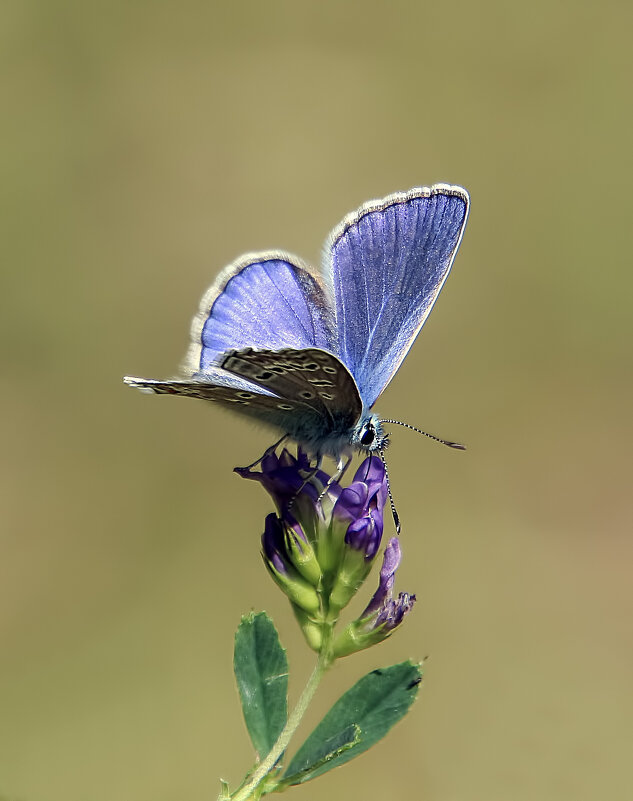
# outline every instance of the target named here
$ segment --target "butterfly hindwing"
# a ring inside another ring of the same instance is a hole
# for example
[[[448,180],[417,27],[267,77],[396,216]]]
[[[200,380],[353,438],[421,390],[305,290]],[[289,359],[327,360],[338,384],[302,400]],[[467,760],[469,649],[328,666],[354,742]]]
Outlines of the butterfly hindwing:
[[[343,441],[361,416],[362,404],[353,378],[343,364],[333,355],[320,349],[284,349],[277,351],[248,349],[234,350],[224,355],[220,366],[213,366],[187,380],[160,381],[140,378],[126,377],[126,383],[139,389],[158,394],[180,395],[212,401],[280,430],[318,454],[327,443]]]
[[[397,370],[427,317],[447,276],[461,239],[467,217],[469,200],[466,191],[459,187],[437,185],[430,188],[418,188],[366,204],[345,219],[331,234],[327,244],[324,276],[334,296],[339,356],[354,376],[365,405],[370,408]]]
[[[223,359],[220,366],[224,370],[273,392],[295,411],[293,426],[289,431],[303,441],[320,436],[326,438],[348,432],[356,423],[361,415],[362,404],[355,381],[345,366],[332,354],[318,348],[300,349],[287,348],[277,351],[247,349],[229,352]],[[313,430],[315,418],[319,421],[318,430]],[[306,407],[313,411],[313,415],[306,415]]]

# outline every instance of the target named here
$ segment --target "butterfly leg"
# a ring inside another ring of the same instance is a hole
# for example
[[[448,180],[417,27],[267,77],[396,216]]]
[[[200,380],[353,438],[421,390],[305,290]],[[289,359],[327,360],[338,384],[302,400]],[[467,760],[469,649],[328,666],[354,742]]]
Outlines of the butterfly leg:
[[[308,474],[302,484],[288,503],[287,510],[290,511],[296,499],[300,494],[308,483],[316,476],[321,467],[323,458],[322,456],[318,456],[315,467],[311,468]],[[319,496],[318,500],[320,500],[323,494],[323,493]]]
[[[252,469],[258,465],[270,454],[275,451],[278,446],[288,437],[285,435],[272,445],[268,447],[265,451],[257,460],[245,467],[236,468],[236,471],[248,471]]]
[[[319,496],[318,500],[321,501],[333,483],[338,482],[344,475],[352,461],[352,456],[349,456],[345,462],[342,457],[338,459],[337,469],[333,476],[331,476]]]

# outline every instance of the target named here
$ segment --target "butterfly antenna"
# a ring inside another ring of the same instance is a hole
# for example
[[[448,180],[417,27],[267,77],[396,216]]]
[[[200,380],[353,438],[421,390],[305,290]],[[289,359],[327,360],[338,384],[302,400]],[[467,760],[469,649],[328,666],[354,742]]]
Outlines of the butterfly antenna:
[[[395,420],[381,420],[380,423],[397,424],[407,428],[425,436],[430,439],[454,449],[462,450],[466,450],[466,446],[460,443],[451,441],[445,440],[401,421]]]
[[[389,477],[387,465],[383,450],[379,450],[379,454],[384,467],[385,476],[390,504],[396,532],[399,536],[401,529],[401,527],[399,518],[392,495]]]

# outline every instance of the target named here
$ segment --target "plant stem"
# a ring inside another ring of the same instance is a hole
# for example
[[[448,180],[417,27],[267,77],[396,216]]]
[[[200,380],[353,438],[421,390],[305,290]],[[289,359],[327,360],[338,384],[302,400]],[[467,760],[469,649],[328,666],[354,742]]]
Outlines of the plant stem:
[[[332,664],[329,642],[327,647],[321,650],[317,663],[296,705],[290,715],[276,742],[269,753],[252,774],[244,785],[231,797],[231,801],[246,801],[252,797],[257,788],[274,767],[286,749],[315,693],[322,678]]]

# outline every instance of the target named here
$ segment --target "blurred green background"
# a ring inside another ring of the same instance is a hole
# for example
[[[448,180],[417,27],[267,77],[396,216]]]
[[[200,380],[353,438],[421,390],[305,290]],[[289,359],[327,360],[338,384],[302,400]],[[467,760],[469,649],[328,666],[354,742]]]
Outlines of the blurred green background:
[[[232,679],[232,635],[242,613],[263,607],[273,614],[289,652],[294,696],[312,664],[289,610],[259,561],[259,537],[269,505],[262,491],[230,473],[262,452],[271,436],[202,402],[142,396],[122,386],[122,374],[169,377],[185,351],[189,323],[203,291],[223,266],[244,251],[282,247],[317,264],[323,239],[344,214],[371,198],[435,181],[462,183],[472,193],[472,216],[452,274],[416,346],[379,404],[379,411],[469,444],[465,455],[444,449],[403,430],[395,430],[388,460],[403,527],[404,560],[397,586],[418,593],[415,614],[391,642],[342,663],[323,685],[308,726],[360,675],[378,665],[430,655],[423,692],[414,710],[374,753],[293,792],[297,799],[355,798],[439,801],[625,800],[633,797],[631,401],[631,148],[632,6],[616,2],[241,2],[82,2],[7,0],[1,10],[4,113],[1,165],[3,401],[2,524],[0,559],[0,796],[29,801],[201,801],[216,797],[219,776],[236,783],[252,759]]]

